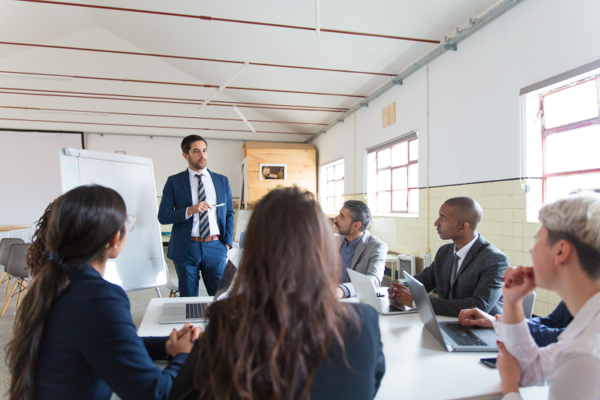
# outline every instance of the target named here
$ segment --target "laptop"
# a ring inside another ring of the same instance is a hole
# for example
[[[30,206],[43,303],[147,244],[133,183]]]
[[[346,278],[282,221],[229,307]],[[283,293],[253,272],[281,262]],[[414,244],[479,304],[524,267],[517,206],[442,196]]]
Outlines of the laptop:
[[[422,283],[417,280],[405,271],[403,271],[407,283],[412,295],[421,319],[427,330],[441,346],[449,352],[498,352],[496,342],[499,338],[493,329],[464,327],[458,321],[448,322],[438,322],[434,312],[426,290]]]
[[[159,318],[159,324],[165,324],[187,322],[201,322],[205,321],[205,314],[207,307],[212,303],[208,302],[196,302],[190,301],[190,303],[186,303],[164,304],[162,308],[162,312]],[[220,281],[213,302],[217,301],[220,295],[227,291],[232,283],[238,268],[229,259]]]
[[[350,269],[347,269],[348,274],[356,292],[357,297],[361,303],[367,304],[373,307],[380,315],[391,315],[413,313],[417,311],[407,306],[400,302],[386,297],[378,297],[370,279],[366,276],[360,273]]]

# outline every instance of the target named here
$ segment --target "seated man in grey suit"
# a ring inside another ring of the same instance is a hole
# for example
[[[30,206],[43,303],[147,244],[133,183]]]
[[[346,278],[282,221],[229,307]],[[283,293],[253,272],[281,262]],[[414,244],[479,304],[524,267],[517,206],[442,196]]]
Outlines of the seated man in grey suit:
[[[380,286],[383,278],[388,247],[385,243],[373,236],[366,230],[371,220],[371,214],[367,205],[361,201],[349,200],[344,203],[339,215],[334,218],[334,228],[340,239],[340,253],[344,270],[343,282],[338,288],[338,297],[353,297],[357,295],[352,284],[347,278],[346,267],[366,275],[371,279],[373,286],[376,291]]]
[[[482,217],[482,210],[477,201],[469,197],[456,197],[446,201],[439,210],[439,217],[434,224],[441,239],[446,240],[450,239],[454,242],[443,246],[438,251],[432,264],[414,277],[423,284],[428,292],[437,289],[438,298],[431,298],[431,303],[437,315],[457,317],[462,309],[476,307],[492,315],[502,313],[502,297],[503,275],[509,264],[508,257],[477,233],[476,228]],[[407,305],[413,305],[413,299],[409,288],[395,281],[389,289],[389,296]]]

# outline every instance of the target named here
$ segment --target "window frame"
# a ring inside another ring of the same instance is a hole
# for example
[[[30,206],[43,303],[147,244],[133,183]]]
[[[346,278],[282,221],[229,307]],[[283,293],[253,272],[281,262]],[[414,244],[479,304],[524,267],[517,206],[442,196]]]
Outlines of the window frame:
[[[345,161],[343,158],[338,160],[325,164],[320,167],[322,172],[324,184],[323,188],[324,188],[325,195],[321,197],[322,201],[324,205],[325,212],[329,214],[337,212],[334,210],[328,210],[328,200],[333,197],[334,207],[335,209],[335,186],[336,182],[342,182],[342,192],[340,196],[342,197],[342,204],[343,202],[344,191],[345,169]],[[329,181],[327,171],[331,167],[335,168],[340,165],[342,166],[343,174],[341,179],[335,179],[335,172],[334,175],[334,179]],[[328,189],[328,185],[331,181],[334,183],[334,196],[329,196],[327,191]]]
[[[546,141],[547,137],[553,134],[565,132],[600,124],[600,74],[596,74],[583,79],[552,90],[545,93],[541,94],[540,106],[540,110],[542,117],[541,121],[542,143],[542,204],[547,201],[547,178],[582,175],[600,172],[600,168],[591,169],[560,172],[548,173],[547,168]],[[597,117],[578,121],[556,127],[545,129],[545,122],[544,101],[547,96],[595,80],[596,82],[597,97],[599,112]]]

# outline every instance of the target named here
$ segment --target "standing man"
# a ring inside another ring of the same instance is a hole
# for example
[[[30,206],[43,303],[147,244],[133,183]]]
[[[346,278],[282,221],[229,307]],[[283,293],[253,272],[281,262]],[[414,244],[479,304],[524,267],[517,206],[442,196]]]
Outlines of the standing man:
[[[367,205],[363,202],[355,200],[349,200],[344,203],[339,215],[334,218],[334,230],[340,235],[340,254],[343,266],[343,278],[344,282],[339,285],[337,292],[339,298],[357,296],[351,282],[345,282],[348,276],[346,268],[352,269],[369,277],[375,290],[379,289],[383,278],[388,248],[387,244],[372,235],[366,230],[371,220],[371,214]]]
[[[179,292],[182,297],[198,296],[199,290],[199,272],[211,297],[215,294],[226,264],[227,252],[232,246],[234,229],[234,215],[231,190],[227,177],[207,170],[207,141],[200,136],[191,135],[184,138],[181,143],[182,154],[188,163],[188,167],[185,171],[169,177],[165,185],[158,215],[159,223],[173,225],[167,256],[174,262],[179,280]]]
[[[414,277],[423,284],[428,292],[437,289],[438,298],[430,298],[434,312],[438,315],[457,317],[462,309],[477,308],[493,315],[502,313],[503,303],[501,299],[504,273],[509,266],[508,257],[482,237],[476,230],[478,224],[481,220],[483,212],[478,202],[470,197],[456,197],[447,200],[439,209],[439,217],[434,224],[441,239],[454,242],[440,247],[432,264]],[[389,288],[389,297],[408,305],[414,307],[413,298],[409,288],[395,281]]]

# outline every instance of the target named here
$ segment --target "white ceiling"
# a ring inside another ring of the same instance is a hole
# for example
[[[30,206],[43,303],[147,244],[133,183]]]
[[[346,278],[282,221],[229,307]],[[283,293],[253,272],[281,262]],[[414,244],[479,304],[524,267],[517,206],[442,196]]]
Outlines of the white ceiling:
[[[17,45],[0,44],[0,71],[200,84],[222,85],[240,69],[240,64],[26,46],[22,44],[59,46],[306,67],[397,74],[437,45],[428,43],[322,32],[317,38],[317,32],[161,15],[31,2],[0,0],[0,42],[21,43]],[[60,130],[93,132],[183,136],[194,133],[211,138],[284,141],[303,141],[339,115],[341,111],[281,110],[248,107],[300,107],[348,109],[362,99],[355,97],[226,89],[214,98],[215,105],[209,105],[200,110],[198,104],[215,92],[215,88],[84,79],[57,79],[0,74],[0,128]],[[500,0],[320,0],[320,21],[323,28],[437,40],[452,35],[456,27],[465,27],[469,18],[477,17],[497,4]],[[164,1],[154,0],[72,1],[76,4],[96,5],[308,27],[315,27],[315,1],[281,0]],[[229,86],[366,96],[389,80],[389,76],[251,65]],[[244,115],[251,123],[259,133],[252,133],[232,109],[234,103]],[[71,110],[101,112],[105,114],[84,114],[52,110]],[[197,117],[232,119],[228,120],[201,119]]]

